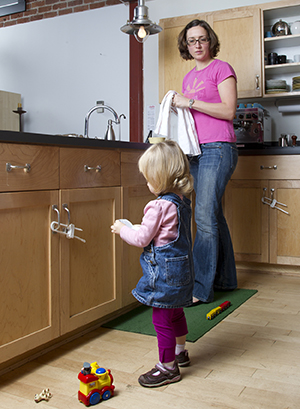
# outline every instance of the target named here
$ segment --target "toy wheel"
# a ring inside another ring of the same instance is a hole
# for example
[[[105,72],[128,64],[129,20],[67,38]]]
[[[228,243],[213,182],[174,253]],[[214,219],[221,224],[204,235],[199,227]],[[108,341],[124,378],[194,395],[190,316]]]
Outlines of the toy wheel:
[[[104,400],[108,400],[111,396],[111,392],[112,391],[108,390],[103,393],[102,398]]]
[[[90,397],[90,405],[94,405],[99,403],[101,398],[100,395],[100,393],[98,392],[94,392]]]

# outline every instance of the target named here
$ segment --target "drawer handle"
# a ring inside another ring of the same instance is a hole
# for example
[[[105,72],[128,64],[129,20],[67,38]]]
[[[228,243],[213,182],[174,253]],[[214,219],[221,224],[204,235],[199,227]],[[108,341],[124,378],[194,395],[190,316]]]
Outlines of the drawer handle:
[[[261,170],[270,169],[277,170],[277,165],[269,166],[265,166],[261,165],[260,168]]]
[[[21,166],[13,165],[10,163],[6,163],[6,171],[9,172],[13,169],[22,169],[26,172],[28,173],[31,169],[31,165],[27,163],[26,162],[25,166]]]
[[[89,167],[88,165],[84,165],[84,171],[86,172],[92,170],[96,170],[96,172],[100,172],[101,170],[101,165],[97,165],[96,167]]]

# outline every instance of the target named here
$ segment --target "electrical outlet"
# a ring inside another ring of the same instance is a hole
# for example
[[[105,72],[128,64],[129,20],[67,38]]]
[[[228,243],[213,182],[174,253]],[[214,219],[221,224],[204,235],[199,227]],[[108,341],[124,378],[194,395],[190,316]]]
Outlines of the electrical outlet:
[[[97,113],[103,113],[104,112],[104,108],[98,108],[97,111]],[[97,100],[96,105],[104,105],[104,101],[98,101]]]

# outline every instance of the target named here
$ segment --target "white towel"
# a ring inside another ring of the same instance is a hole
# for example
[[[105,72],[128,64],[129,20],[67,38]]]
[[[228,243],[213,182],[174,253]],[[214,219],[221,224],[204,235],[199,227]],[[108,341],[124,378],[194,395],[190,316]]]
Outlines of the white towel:
[[[168,91],[164,97],[161,104],[160,109],[158,120],[154,132],[156,135],[160,135],[165,137],[168,139],[174,139],[174,138],[171,132],[171,115],[170,115],[173,111],[177,116],[177,128],[178,136],[177,134],[178,141],[177,141],[184,153],[192,156],[201,154],[201,150],[199,145],[197,133],[195,127],[194,120],[189,108],[176,108],[171,106],[173,96],[177,93],[174,91]]]

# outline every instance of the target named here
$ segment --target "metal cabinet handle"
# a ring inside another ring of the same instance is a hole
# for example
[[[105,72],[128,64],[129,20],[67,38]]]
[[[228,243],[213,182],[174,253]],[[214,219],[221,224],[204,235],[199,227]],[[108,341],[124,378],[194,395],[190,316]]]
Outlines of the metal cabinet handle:
[[[288,215],[290,214],[285,210],[277,206],[278,205],[285,207],[287,207],[287,205],[283,203],[277,201],[274,197],[275,189],[273,188],[270,189],[271,194],[271,198],[266,197],[265,194],[267,190],[267,189],[265,186],[263,189],[263,196],[261,199],[262,203],[265,204],[269,205],[271,209],[275,209],[279,210],[284,213]]]
[[[260,168],[261,170],[270,169],[277,170],[277,165],[269,166],[265,166],[261,165]]]
[[[70,211],[67,206],[67,204],[63,204],[62,206],[65,211],[66,209],[68,216],[68,225],[61,223],[60,222],[60,213],[58,209],[57,205],[52,205],[52,209],[57,212],[58,217],[58,221],[52,221],[50,225],[50,228],[52,232],[57,233],[64,235],[69,239],[71,239],[75,238],[83,242],[84,243],[86,243],[86,240],[79,237],[75,235],[75,231],[84,231],[80,228],[75,227],[75,225],[70,223]],[[62,230],[59,230],[60,227],[62,227]]]
[[[26,162],[25,166],[21,166],[13,165],[10,163],[6,163],[6,171],[9,172],[13,169],[22,169],[26,172],[28,173],[31,169],[31,165],[27,163]]]
[[[88,165],[84,165],[84,171],[86,172],[92,170],[96,170],[96,172],[100,172],[101,170],[101,165],[97,165],[96,167],[89,167]]]
[[[260,76],[258,75],[256,75],[255,80],[256,86],[256,90],[259,90],[260,89],[259,80]]]
[[[56,210],[57,216],[57,230],[60,226],[60,213],[57,205],[52,205],[52,208],[55,212]]]
[[[68,225],[70,225],[70,211],[67,206],[67,204],[63,204],[62,206],[65,211],[66,209],[66,211],[68,215]]]

